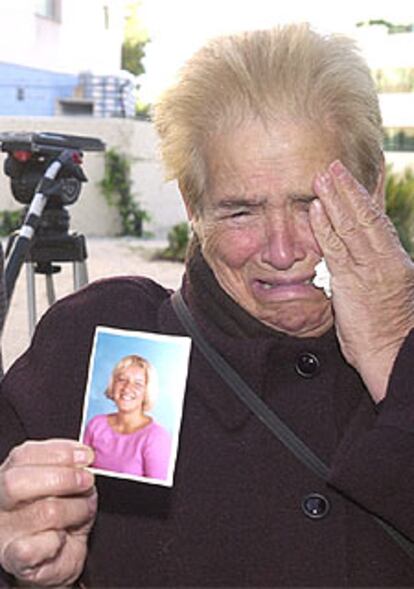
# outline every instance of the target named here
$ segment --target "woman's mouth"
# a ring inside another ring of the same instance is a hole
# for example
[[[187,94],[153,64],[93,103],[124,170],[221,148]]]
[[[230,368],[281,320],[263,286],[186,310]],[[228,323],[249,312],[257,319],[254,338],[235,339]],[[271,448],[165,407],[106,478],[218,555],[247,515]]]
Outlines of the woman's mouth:
[[[120,396],[121,400],[126,401],[134,401],[136,397],[135,396],[135,395],[128,393],[122,393]]]
[[[310,284],[312,279],[308,279],[304,281],[295,281],[279,282],[273,283],[275,282],[268,282],[259,280],[258,282],[259,282],[264,290],[273,290],[271,289],[282,287],[295,285]]]
[[[307,298],[314,292],[314,288],[312,285],[312,277],[308,277],[306,278],[280,279],[276,280],[269,280],[257,279],[253,281],[252,286],[253,293],[258,299],[269,300],[290,300],[298,298]]]

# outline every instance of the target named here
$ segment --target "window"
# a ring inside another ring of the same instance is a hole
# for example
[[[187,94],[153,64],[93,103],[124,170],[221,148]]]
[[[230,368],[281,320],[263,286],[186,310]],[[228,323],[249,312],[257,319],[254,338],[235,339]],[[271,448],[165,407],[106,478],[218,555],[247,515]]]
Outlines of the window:
[[[35,11],[37,15],[55,21],[60,21],[61,13],[61,0],[36,0],[35,5]]]

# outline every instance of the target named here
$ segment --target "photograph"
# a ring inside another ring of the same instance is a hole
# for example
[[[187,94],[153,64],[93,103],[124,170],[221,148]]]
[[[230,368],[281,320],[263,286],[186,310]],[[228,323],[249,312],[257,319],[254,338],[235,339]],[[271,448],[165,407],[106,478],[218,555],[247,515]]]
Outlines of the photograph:
[[[97,326],[90,358],[81,429],[79,440],[94,449],[94,460],[90,468],[98,474],[172,487],[177,453],[191,342],[189,337],[163,335],[138,331],[123,330]]]

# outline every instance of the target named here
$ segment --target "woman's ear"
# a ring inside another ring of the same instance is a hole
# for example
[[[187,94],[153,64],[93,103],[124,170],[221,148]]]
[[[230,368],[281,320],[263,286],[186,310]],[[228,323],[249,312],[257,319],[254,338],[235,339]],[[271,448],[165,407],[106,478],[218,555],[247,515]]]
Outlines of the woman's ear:
[[[385,210],[385,190],[386,172],[386,168],[384,155],[382,152],[382,157],[381,162],[379,167],[379,171],[378,175],[377,182],[373,195],[373,197],[383,210]]]

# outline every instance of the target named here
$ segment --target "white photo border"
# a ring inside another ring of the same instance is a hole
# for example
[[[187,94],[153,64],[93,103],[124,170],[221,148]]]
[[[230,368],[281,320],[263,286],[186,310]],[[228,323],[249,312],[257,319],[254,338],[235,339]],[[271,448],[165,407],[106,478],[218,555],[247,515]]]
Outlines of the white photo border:
[[[147,358],[154,365],[154,358],[157,354],[157,344],[161,354],[161,345],[168,344],[168,350],[169,362],[174,364],[175,406],[175,413],[171,429],[171,447],[166,480],[142,476],[94,467],[88,468],[94,473],[114,478],[124,479],[146,483],[172,487],[173,485],[175,467],[177,458],[185,392],[188,373],[191,345],[191,338],[185,336],[161,334],[136,330],[123,329],[97,325],[95,332],[89,361],[88,374],[83,406],[79,440],[83,443],[87,423],[91,417],[92,394],[94,381],[99,360],[98,354],[105,354],[104,350],[100,350],[99,346],[103,347],[102,338],[106,336],[113,338],[113,350],[107,353],[109,358],[108,362],[112,367],[111,372],[117,362],[111,358],[117,357],[118,361],[127,354],[120,350],[134,349],[134,343],[137,344],[134,352]],[[152,349],[152,358],[146,357],[145,347]],[[176,357],[171,358],[171,346],[177,350]],[[163,394],[161,394],[157,404],[162,404]],[[118,339],[119,346],[115,345]],[[163,355],[167,357],[165,350]],[[104,394],[102,389],[102,398]]]

